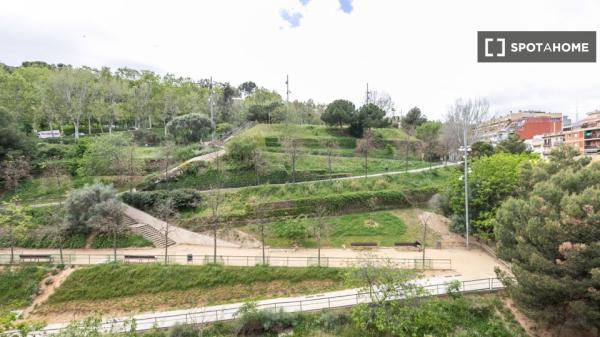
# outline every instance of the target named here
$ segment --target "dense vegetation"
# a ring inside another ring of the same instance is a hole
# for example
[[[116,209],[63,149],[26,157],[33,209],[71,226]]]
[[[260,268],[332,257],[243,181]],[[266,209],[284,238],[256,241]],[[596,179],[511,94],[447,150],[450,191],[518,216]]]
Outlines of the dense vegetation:
[[[513,280],[506,278],[512,297],[530,314],[544,322],[562,327],[574,327],[578,332],[600,327],[600,247],[600,163],[589,164],[589,158],[575,158],[578,154],[573,148],[565,147],[553,151],[548,162],[540,162],[524,167],[519,184],[519,195],[504,202],[498,210],[493,223],[498,241],[498,253],[500,257],[512,263]]]

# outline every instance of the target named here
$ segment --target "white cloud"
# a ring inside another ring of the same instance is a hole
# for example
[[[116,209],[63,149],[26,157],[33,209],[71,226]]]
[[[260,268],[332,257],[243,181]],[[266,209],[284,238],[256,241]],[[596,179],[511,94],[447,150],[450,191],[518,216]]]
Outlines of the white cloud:
[[[314,99],[323,103],[338,98],[348,98],[358,103],[363,99],[366,82],[373,88],[389,92],[399,109],[406,110],[417,104],[429,116],[440,117],[455,98],[462,96],[487,96],[495,112],[532,108],[570,113],[583,112],[600,107],[600,64],[477,64],[476,59],[476,31],[481,30],[596,30],[600,21],[600,2],[593,0],[566,1],[554,0],[517,1],[443,0],[421,2],[415,1],[353,0],[351,13],[342,12],[338,0],[314,0],[307,2],[288,0],[157,1],[23,1],[5,2],[0,17],[0,62],[16,65],[27,60],[40,60],[98,67],[105,65],[115,68],[123,66],[138,67],[196,78],[212,77],[237,84],[247,80],[284,92],[285,75],[289,74],[293,99]],[[301,14],[300,24],[293,28],[279,16],[282,11]]]

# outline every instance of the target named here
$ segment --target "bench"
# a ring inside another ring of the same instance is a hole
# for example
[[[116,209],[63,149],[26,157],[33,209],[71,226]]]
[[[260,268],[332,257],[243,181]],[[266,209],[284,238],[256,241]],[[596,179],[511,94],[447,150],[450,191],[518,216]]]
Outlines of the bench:
[[[20,262],[30,262],[34,263],[45,262],[52,262],[53,260],[52,256],[48,254],[20,254],[19,256]]]
[[[378,245],[378,243],[374,242],[353,242],[349,244],[351,247],[364,248],[377,247]]]
[[[412,247],[419,248],[421,245],[422,244],[418,241],[414,241],[416,242],[395,242],[394,245],[396,247]]]
[[[125,262],[149,262],[156,261],[156,256],[152,255],[124,255],[124,258]]]

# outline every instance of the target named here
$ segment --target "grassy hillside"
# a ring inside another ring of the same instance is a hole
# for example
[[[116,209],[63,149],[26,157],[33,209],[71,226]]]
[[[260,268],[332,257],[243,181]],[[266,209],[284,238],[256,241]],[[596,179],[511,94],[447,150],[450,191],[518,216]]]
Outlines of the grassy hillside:
[[[399,210],[394,212],[389,211],[368,213],[360,213],[329,217],[324,218],[325,228],[320,242],[323,247],[335,247],[348,246],[353,242],[375,242],[382,246],[393,246],[395,242],[412,242],[422,240],[422,227],[410,210]],[[315,218],[301,217],[290,219],[284,219],[270,223],[266,225],[266,244],[275,247],[290,247],[294,245],[309,248],[317,247],[314,228],[316,222]],[[248,225],[240,228],[258,237],[259,233],[259,225]],[[436,240],[430,232],[428,243],[432,243]]]
[[[0,312],[7,310],[12,310],[25,307],[30,304],[32,297],[37,290],[40,282],[48,271],[46,267],[32,266],[7,268],[0,271]]]
[[[331,173],[333,177],[360,175],[365,173],[364,159],[356,153],[357,139],[346,134],[344,129],[312,125],[259,124],[237,135],[230,140],[230,144],[237,143],[256,143],[263,154],[265,165],[264,171],[257,180],[254,169],[240,164],[227,157],[219,164],[225,174],[222,182],[223,187],[237,187],[268,183],[292,182],[292,163],[283,145],[283,138],[288,137],[298,140],[298,155],[296,161],[296,181],[316,180],[329,178],[328,151],[325,141],[332,141],[336,144],[333,150]],[[402,130],[396,128],[374,129],[377,147],[369,154],[368,173],[378,173],[425,167],[428,163],[415,159],[415,153],[411,152],[407,161],[405,157],[404,142],[414,143],[416,140],[407,136]],[[161,183],[153,188],[166,189],[189,187],[208,189],[217,184],[215,165],[197,164],[187,168],[183,175],[172,181]]]
[[[301,184],[277,185],[266,185],[250,187],[223,193],[223,201],[219,209],[220,216],[226,218],[242,219],[255,217],[255,210],[251,205],[252,200],[262,205],[259,216],[264,217],[295,216],[302,214],[310,215],[315,209],[311,207],[316,203],[321,203],[333,207],[330,215],[367,210],[372,206],[376,208],[398,208],[405,207],[425,201],[434,193],[442,189],[450,179],[454,179],[456,174],[453,168],[449,168],[418,173],[376,177],[365,179],[314,182]],[[198,209],[180,214],[180,224],[193,229],[211,216],[211,210],[204,202]]]

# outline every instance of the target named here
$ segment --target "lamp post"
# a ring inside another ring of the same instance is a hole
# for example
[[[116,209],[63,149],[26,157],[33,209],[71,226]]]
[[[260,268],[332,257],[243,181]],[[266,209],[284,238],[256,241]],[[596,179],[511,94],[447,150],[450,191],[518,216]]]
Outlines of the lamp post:
[[[465,207],[465,214],[466,236],[466,248],[469,249],[469,204],[468,202],[469,198],[468,183],[468,175],[469,171],[468,166],[468,153],[472,150],[467,144],[467,128],[464,128],[464,134],[463,132],[464,141],[464,145],[459,150],[464,152],[464,175],[463,173],[464,181]]]

